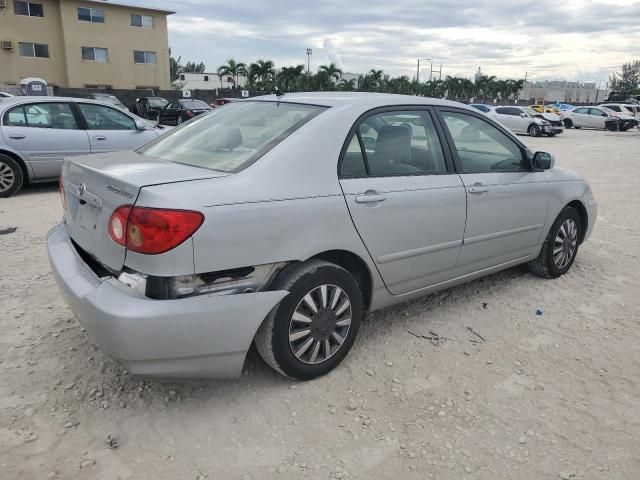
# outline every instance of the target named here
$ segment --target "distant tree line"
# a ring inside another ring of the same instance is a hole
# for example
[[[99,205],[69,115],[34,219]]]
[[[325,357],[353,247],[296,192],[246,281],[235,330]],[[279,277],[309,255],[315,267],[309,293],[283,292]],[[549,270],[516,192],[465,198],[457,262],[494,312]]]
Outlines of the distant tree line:
[[[333,63],[320,66],[316,72],[307,72],[304,65],[276,67],[273,61],[262,59],[250,64],[239,62],[234,59],[230,59],[216,70],[220,78],[229,77],[236,86],[239,82],[240,77],[246,78],[246,88],[252,90],[272,91],[277,89],[283,92],[316,91],[357,91],[390,93],[436,97],[461,98],[502,99],[515,98],[524,85],[524,80],[516,80],[512,79],[500,80],[493,76],[482,76],[475,82],[465,78],[448,76],[443,79],[434,79],[424,82],[419,82],[406,76],[392,76],[381,70],[372,69],[356,78],[343,78],[343,71]]]
[[[216,72],[220,79],[230,78],[234,86],[239,85],[241,77],[246,79],[245,88],[250,90],[291,92],[310,91],[356,91],[390,93],[459,99],[479,98],[483,100],[516,98],[525,83],[522,79],[498,79],[494,76],[482,76],[474,82],[466,78],[447,76],[443,79],[433,79],[423,82],[419,82],[406,76],[392,76],[381,70],[372,69],[356,78],[343,78],[343,71],[333,63],[320,66],[316,72],[307,72],[304,65],[276,67],[274,61],[261,59],[249,64],[230,59],[226,63],[218,67]],[[205,73],[205,65],[188,62],[184,66],[180,63],[181,57],[176,58],[171,57],[171,77],[173,82],[178,79],[180,73],[189,72]]]

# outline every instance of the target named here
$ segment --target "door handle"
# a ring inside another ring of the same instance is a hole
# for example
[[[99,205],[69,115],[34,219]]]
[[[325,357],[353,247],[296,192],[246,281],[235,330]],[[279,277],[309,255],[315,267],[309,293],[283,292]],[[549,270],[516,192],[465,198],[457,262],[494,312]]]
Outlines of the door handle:
[[[371,204],[378,203],[382,202],[386,200],[386,196],[380,195],[375,191],[369,190],[363,194],[355,196],[356,203],[367,204]]]
[[[489,188],[486,186],[482,184],[478,183],[477,183],[469,187],[468,188],[468,192],[471,193],[476,194],[488,192]]]
[[[95,136],[94,139],[98,141],[102,141],[108,139],[104,136]]]
[[[16,139],[16,140],[20,139],[24,139],[26,138],[25,135],[17,134],[13,134],[8,136],[10,137],[8,138],[12,139]]]

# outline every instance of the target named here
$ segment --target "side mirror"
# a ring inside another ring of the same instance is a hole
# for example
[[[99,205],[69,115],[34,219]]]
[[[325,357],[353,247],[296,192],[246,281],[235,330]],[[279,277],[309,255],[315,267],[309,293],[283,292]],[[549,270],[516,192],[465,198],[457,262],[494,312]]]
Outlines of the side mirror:
[[[139,131],[147,130],[148,126],[144,121],[140,119],[136,119],[135,121],[136,129]]]
[[[554,158],[552,154],[545,152],[539,151],[534,154],[533,159],[533,166],[535,169],[546,170],[553,168],[555,162]]]

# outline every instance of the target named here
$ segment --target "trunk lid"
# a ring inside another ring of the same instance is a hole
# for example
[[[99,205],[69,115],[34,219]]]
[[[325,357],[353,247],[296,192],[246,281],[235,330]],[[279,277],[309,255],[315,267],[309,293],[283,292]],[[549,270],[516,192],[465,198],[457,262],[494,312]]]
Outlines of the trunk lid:
[[[131,151],[68,158],[65,162],[62,175],[67,207],[64,212],[64,219],[68,233],[75,243],[102,265],[113,271],[121,271],[125,260],[126,248],[114,242],[110,237],[108,231],[108,222],[114,210],[123,205],[134,205],[141,189],[147,186],[226,176],[226,173],[170,162],[149,156],[143,156]]]

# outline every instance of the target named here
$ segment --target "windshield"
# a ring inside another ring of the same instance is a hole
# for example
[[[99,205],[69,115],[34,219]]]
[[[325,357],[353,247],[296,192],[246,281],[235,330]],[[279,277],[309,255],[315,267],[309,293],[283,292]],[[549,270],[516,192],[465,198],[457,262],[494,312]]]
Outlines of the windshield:
[[[168,102],[168,101],[162,98],[148,98],[148,100],[149,104],[153,107],[164,107]]]
[[[603,106],[599,106],[601,107],[597,107],[604,111],[608,113],[613,113],[613,110],[609,108]]]
[[[189,109],[207,109],[211,108],[204,102],[199,100],[188,100],[186,101],[182,101],[182,104],[184,108]]]
[[[235,102],[222,109],[213,110],[178,128],[138,151],[140,154],[158,157],[169,161],[226,172],[238,171],[255,161],[293,132],[324,110],[324,107],[289,103],[253,101],[249,102]]]
[[[522,109],[530,116],[534,116],[533,117],[541,115],[540,114],[540,112],[538,112],[532,108],[528,107]]]

